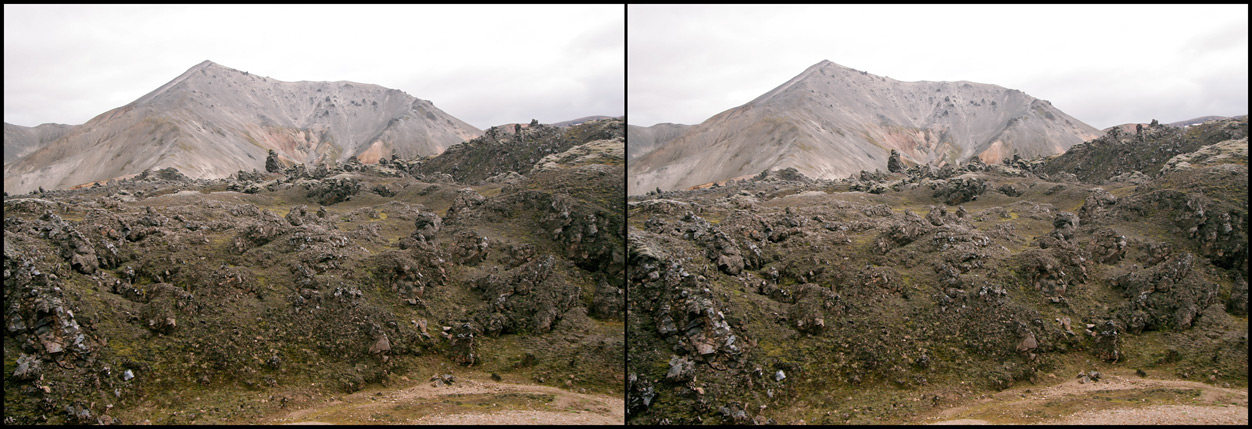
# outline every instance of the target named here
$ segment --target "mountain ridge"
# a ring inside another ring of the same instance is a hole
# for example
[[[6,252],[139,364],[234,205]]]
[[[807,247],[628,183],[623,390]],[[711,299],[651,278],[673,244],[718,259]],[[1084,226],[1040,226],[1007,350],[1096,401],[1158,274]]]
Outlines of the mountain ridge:
[[[630,168],[630,195],[657,189],[672,190],[756,174],[763,170],[793,167],[812,178],[837,179],[859,171],[885,168],[888,152],[898,150],[906,160],[921,164],[946,165],[978,156],[985,162],[996,162],[1012,156],[1035,157],[1058,154],[1070,146],[1098,136],[1100,131],[1058,110],[1050,103],[1013,89],[967,81],[945,82],[904,82],[864,72],[823,60],[781,85],[743,105],[724,111],[689,129],[668,144],[637,158]]]
[[[693,125],[680,124],[663,122],[647,127],[627,125],[627,158],[632,160],[668,143],[679,136]]]
[[[4,164],[8,164],[13,161],[42,147],[71,131],[76,126],[56,123],[46,123],[31,127],[23,126],[4,122]]]
[[[99,115],[42,148],[6,166],[5,192],[27,192],[38,187],[57,189],[139,173],[144,170],[174,167],[193,178],[221,178],[240,170],[263,169],[267,152],[272,149],[288,161],[310,164],[342,162],[354,156],[366,164],[394,154],[404,157],[436,155],[450,146],[480,135],[482,131],[436,108],[432,102],[377,85],[345,81],[325,82],[285,82],[204,61],[163,85],[132,102]]]

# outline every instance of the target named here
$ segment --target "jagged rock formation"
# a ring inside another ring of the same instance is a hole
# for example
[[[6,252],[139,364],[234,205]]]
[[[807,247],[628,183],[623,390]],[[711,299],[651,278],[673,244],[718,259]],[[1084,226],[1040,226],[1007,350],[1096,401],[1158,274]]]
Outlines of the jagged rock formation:
[[[577,127],[561,127],[536,123],[523,127],[491,127],[483,135],[456,146],[441,154],[437,160],[430,160],[415,166],[411,172],[424,175],[439,173],[449,174],[455,180],[467,183],[476,183],[510,173],[525,174],[539,163],[544,157],[563,152],[579,145],[598,140],[615,140],[617,146],[622,146],[623,128],[621,119],[600,119],[588,121]]]
[[[375,85],[350,82],[283,82],[205,61],[136,101],[100,115],[5,167],[5,192],[24,193],[37,188],[58,189],[133,175],[146,169],[175,168],[192,178],[223,178],[239,170],[263,169],[268,149],[277,151],[285,160],[308,164],[343,162],[354,156],[366,164],[394,154],[406,158],[439,154],[449,147],[482,134],[480,130],[439,110],[431,102]]]
[[[775,89],[742,106],[725,111],[691,128],[670,142],[632,161],[629,172],[628,192],[634,196],[654,189],[675,190],[727,179],[749,177],[765,170],[792,167],[809,177],[823,179],[842,178],[862,170],[885,169],[889,150],[899,150],[904,160],[919,164],[942,166],[976,158],[990,164],[1015,156],[1034,158],[1062,153],[1070,146],[1098,136],[1100,131],[1060,111],[1049,103],[1018,91],[993,85],[968,82],[903,82],[862,72],[824,60]]]
[[[1106,134],[1085,143],[1073,146],[1070,150],[1044,164],[1041,171],[1048,174],[1064,172],[1073,174],[1083,181],[1099,183],[1112,178],[1137,172],[1149,176],[1157,174],[1170,158],[1193,152],[1203,147],[1227,140],[1247,138],[1247,116],[1240,119],[1216,121],[1184,129],[1160,124],[1154,121],[1146,126],[1137,127],[1135,132],[1128,132],[1119,127],[1110,128]]]

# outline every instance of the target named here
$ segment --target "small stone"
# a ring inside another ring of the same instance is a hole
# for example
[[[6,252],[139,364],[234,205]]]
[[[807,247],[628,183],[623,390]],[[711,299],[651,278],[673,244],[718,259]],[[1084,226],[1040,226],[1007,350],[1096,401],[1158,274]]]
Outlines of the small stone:
[[[1017,351],[1026,351],[1033,350],[1037,348],[1037,342],[1033,333],[1028,333],[1026,337],[1021,341],[1017,347]]]
[[[15,370],[12,375],[14,377],[20,380],[26,380],[37,379],[42,373],[42,368],[40,362],[35,356],[29,355],[23,353],[19,356]]]
[[[775,380],[780,382],[786,378],[786,376],[783,370],[778,370],[775,374],[774,376]]]
[[[123,373],[123,377],[124,381],[128,381],[134,378],[134,375],[132,371],[128,369]]]
[[[369,350],[370,353],[375,354],[379,354],[387,352],[391,350],[391,346],[389,340],[384,333]]]
[[[702,355],[706,355],[711,354],[715,352],[715,347],[711,344],[702,342],[696,344],[696,348],[698,353]]]

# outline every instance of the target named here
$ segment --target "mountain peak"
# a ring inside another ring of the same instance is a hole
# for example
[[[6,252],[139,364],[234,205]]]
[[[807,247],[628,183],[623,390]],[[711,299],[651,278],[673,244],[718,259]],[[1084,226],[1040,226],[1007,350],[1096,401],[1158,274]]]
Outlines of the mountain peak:
[[[842,70],[851,71],[859,73],[864,73],[860,70],[854,69],[831,61],[823,59],[820,62],[809,68],[813,70],[819,69],[830,70]]]
[[[205,60],[188,69],[184,74],[185,75],[191,72],[199,70],[219,69],[228,70],[235,70],[233,69],[214,62],[210,60]]]
[[[863,75],[868,75],[867,73],[857,70],[824,59],[807,68],[802,72],[783,84],[749,102],[754,105],[766,102],[787,93],[787,91],[802,82],[818,80],[831,76],[846,76],[848,71]]]
[[[446,148],[482,134],[480,130],[436,108],[431,102],[373,84],[313,81],[285,82],[235,69],[205,60],[131,103],[102,114],[37,151],[27,155],[6,166],[6,191],[25,192],[40,186],[55,189],[135,174],[145,169],[174,166],[191,178],[225,177],[237,171],[262,167],[270,148],[288,160],[308,164],[341,162],[354,156],[366,164],[391,155],[410,157],[438,154]],[[114,155],[118,153],[134,154],[129,158]],[[33,136],[23,141],[41,141]],[[40,170],[54,165],[56,170]]]
[[[1046,101],[995,85],[964,82],[904,82],[822,60],[779,86],[740,107],[729,109],[685,131],[631,162],[628,193],[635,194],[655,189],[678,189],[757,174],[763,170],[792,167],[812,178],[831,179],[845,177],[854,172],[884,168],[890,151],[897,150],[906,161],[937,166],[955,164],[976,157],[988,164],[1016,155],[1026,158],[1054,155],[1075,144],[1097,136],[1099,131],[1061,112]],[[735,162],[726,162],[729,153],[738,157]],[[673,166],[701,166],[697,168],[677,168]]]

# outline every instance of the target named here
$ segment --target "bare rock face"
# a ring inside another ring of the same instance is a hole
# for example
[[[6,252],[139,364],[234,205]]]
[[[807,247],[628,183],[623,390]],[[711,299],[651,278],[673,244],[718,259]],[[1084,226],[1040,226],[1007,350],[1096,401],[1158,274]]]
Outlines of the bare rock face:
[[[628,173],[628,194],[639,195],[657,188],[667,191],[751,175],[764,170],[794,167],[806,176],[817,179],[837,179],[862,170],[882,169],[893,149],[899,152],[902,160],[937,166],[955,164],[975,157],[990,165],[1011,157],[1035,158],[1063,153],[1068,147],[1099,136],[1100,131],[1058,110],[1049,103],[1012,89],[970,82],[903,82],[858,71],[824,60],[775,89],[742,106],[728,110],[685,130],[681,135],[632,160]]]
[[[1123,306],[1120,316],[1128,329],[1136,333],[1147,330],[1171,330],[1180,331],[1190,329],[1205,309],[1217,301],[1218,285],[1206,281],[1194,269],[1198,259],[1192,254],[1184,252],[1147,269],[1134,272],[1115,278],[1113,286],[1131,300]]]
[[[474,326],[468,323],[463,323],[454,327],[446,327],[444,331],[445,336],[449,341],[449,351],[452,359],[456,362],[460,364],[469,366],[478,361],[478,351],[476,337],[479,331]]]
[[[1103,323],[1093,331],[1095,339],[1094,354],[1099,358],[1107,361],[1114,362],[1119,360],[1121,355],[1120,346],[1120,330],[1114,321],[1108,320]]]
[[[17,365],[14,371],[11,375],[21,380],[31,380],[38,379],[42,373],[42,363],[35,356],[22,353],[17,360]]]
[[[597,285],[593,299],[593,304],[590,310],[592,316],[603,319],[617,320],[621,320],[623,316],[625,296],[624,291],[622,287],[612,285],[604,281],[600,281]]]
[[[480,130],[437,109],[430,101],[415,98],[403,92],[374,85],[349,82],[283,82],[204,61],[154,91],[126,105],[100,115],[9,164],[10,135],[30,134],[10,131],[6,123],[6,155],[5,192],[25,193],[38,188],[59,189],[136,174],[146,169],[176,167],[191,178],[224,178],[238,171],[276,167],[282,163],[341,163],[354,156],[367,165],[395,155],[406,158],[439,154],[447,148],[482,134]],[[38,134],[39,139],[51,138],[60,129]],[[15,138],[27,148],[34,137]],[[266,162],[270,150],[277,154],[272,163]]]
[[[419,212],[415,220],[416,231],[413,233],[413,237],[425,242],[433,240],[440,229],[442,224],[442,218],[437,214],[433,212]]]
[[[267,172],[277,172],[281,170],[277,154],[274,150],[270,149],[268,153],[266,158],[265,167]]]
[[[565,312],[577,304],[578,288],[554,273],[555,258],[550,256],[544,259],[533,261],[506,272],[501,276],[490,274],[476,281],[476,287],[490,303],[486,312],[480,314],[486,333],[493,335],[501,333],[544,333],[550,331]]]
[[[319,181],[309,189],[307,196],[323,205],[332,205],[344,201],[350,200],[362,187],[358,180],[350,178],[331,178]]]
[[[889,172],[899,172],[904,170],[904,166],[901,160],[899,151],[892,149],[888,159],[887,168]]]
[[[949,205],[959,205],[971,201],[976,200],[978,196],[985,192],[987,188],[986,182],[977,178],[971,178],[958,177],[949,180],[943,184],[938,186],[934,193],[934,197],[944,202]]]
[[[370,347],[369,352],[372,354],[383,354],[391,351],[391,344],[389,340],[385,334],[381,334],[375,343]]]
[[[1246,280],[1241,279],[1237,281],[1232,289],[1230,299],[1227,303],[1227,311],[1234,315],[1245,316],[1248,314],[1248,284]]]

